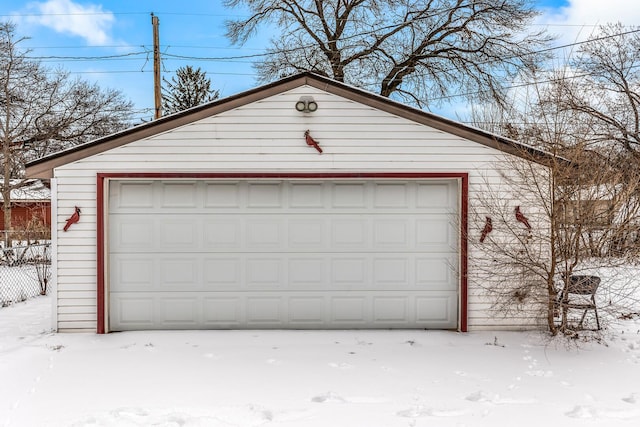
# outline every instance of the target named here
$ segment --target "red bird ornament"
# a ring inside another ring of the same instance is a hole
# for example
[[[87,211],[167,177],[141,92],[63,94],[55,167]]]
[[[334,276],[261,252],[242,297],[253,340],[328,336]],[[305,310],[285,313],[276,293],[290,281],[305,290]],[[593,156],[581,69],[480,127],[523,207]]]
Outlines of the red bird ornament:
[[[532,228],[528,221],[527,217],[521,212],[520,207],[521,206],[516,206],[515,210],[515,214],[516,220],[524,224],[527,229],[530,230]]]
[[[486,216],[486,221],[483,229],[481,233],[480,242],[482,243],[490,232],[493,230],[492,223],[492,219],[488,216]]]
[[[79,207],[75,206],[75,211],[72,215],[72,216],[67,219],[63,231],[68,231],[68,230],[72,224],[79,222],[80,218],[81,211]]]
[[[320,153],[324,152],[323,151],[319,145],[317,141],[315,141],[312,136],[311,138],[310,132],[308,129],[304,134],[307,145],[312,146]]]

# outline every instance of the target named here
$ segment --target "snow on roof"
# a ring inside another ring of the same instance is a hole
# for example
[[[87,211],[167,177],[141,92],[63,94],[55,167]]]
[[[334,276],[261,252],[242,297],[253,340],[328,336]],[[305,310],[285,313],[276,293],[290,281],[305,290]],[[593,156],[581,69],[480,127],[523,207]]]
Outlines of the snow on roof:
[[[41,201],[50,201],[51,195],[50,188],[46,186],[42,180],[38,179],[32,179],[24,181],[24,185],[19,188],[11,190],[11,200],[14,202]],[[11,184],[17,185],[24,180],[11,180]],[[0,195],[0,203],[4,200],[1,193]],[[2,183],[1,179],[0,183]]]

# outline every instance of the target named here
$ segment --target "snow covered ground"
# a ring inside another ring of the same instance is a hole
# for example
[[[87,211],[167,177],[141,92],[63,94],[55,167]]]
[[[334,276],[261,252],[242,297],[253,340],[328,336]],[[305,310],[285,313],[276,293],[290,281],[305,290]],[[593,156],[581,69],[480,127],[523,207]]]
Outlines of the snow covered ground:
[[[586,343],[577,348],[547,341],[536,333],[498,332],[459,333],[440,331],[211,331],[114,333],[109,335],[50,333],[50,297],[39,297],[0,310],[0,426],[244,426],[457,426],[638,426],[640,422],[640,319],[625,320],[608,329],[604,343]]]

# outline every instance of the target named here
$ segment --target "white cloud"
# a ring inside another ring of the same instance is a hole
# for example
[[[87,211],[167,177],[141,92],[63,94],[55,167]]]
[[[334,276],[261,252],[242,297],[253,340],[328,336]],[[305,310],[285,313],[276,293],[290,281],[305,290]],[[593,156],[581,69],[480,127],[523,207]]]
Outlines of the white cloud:
[[[640,8],[633,5],[635,3],[628,0],[569,0],[567,6],[557,9],[547,9],[538,23],[549,26],[550,33],[558,35],[560,44],[566,44],[587,39],[601,25],[620,22],[624,25],[640,25]]]
[[[102,5],[96,4],[86,4],[82,5],[69,0],[49,0],[44,2],[34,2],[27,5],[29,11],[37,16],[28,17],[28,23],[41,25],[52,29],[60,33],[73,35],[83,38],[90,45],[98,45],[105,44],[111,41],[110,31],[115,19],[111,12],[103,10]]]

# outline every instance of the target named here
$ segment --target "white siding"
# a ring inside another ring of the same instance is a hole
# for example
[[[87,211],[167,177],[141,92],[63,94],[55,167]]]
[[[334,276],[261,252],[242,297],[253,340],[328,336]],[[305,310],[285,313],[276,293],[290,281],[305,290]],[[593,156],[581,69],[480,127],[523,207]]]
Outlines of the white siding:
[[[164,173],[263,172],[468,172],[470,180],[470,202],[487,177],[498,185],[501,181],[494,164],[503,153],[485,146],[342,98],[307,86],[299,88],[142,140],[56,168],[58,211],[56,224],[59,236],[57,249],[58,271],[58,330],[96,329],[96,173],[101,172],[160,172]],[[530,319],[500,318],[491,317],[479,290],[470,288],[468,310],[470,329],[485,327],[515,328],[525,326]],[[295,102],[303,95],[313,96],[319,107],[315,113],[301,114],[294,109]],[[81,220],[66,233],[62,232],[65,221],[73,212],[75,204],[83,209]],[[307,129],[325,151],[321,155],[305,143],[304,133]]]

